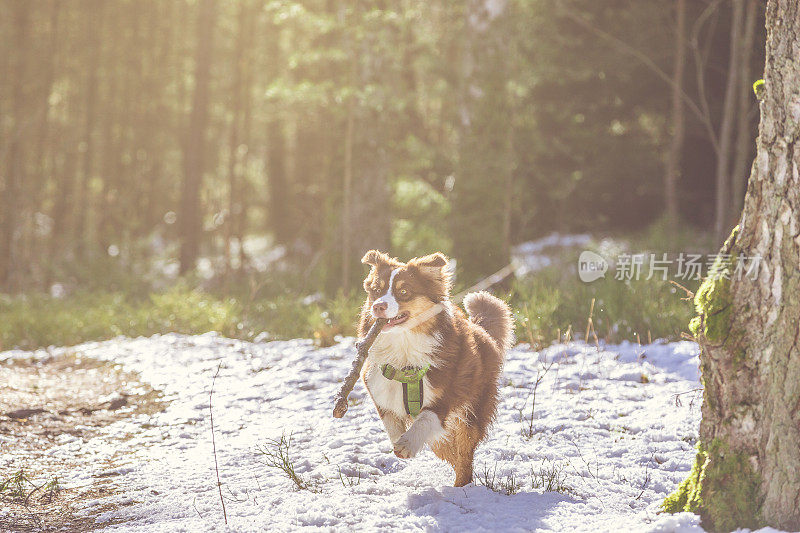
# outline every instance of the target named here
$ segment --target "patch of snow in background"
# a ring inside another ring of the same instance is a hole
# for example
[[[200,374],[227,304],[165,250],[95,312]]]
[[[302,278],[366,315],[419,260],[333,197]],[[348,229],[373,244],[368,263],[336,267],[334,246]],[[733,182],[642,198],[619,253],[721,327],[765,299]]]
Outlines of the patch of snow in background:
[[[586,234],[564,235],[553,233],[548,236],[534,241],[525,242],[512,247],[511,255],[517,277],[536,272],[550,266],[554,263],[554,258],[551,254],[546,252],[558,251],[562,253],[566,249],[588,246],[592,241],[591,235]]]

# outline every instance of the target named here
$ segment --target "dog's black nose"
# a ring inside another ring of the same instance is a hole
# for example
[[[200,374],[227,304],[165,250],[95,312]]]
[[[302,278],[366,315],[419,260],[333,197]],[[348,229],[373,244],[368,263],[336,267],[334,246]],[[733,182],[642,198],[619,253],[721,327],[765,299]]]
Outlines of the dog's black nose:
[[[388,308],[388,304],[385,302],[377,302],[373,304],[372,309],[373,314],[377,317],[384,317],[385,313]]]

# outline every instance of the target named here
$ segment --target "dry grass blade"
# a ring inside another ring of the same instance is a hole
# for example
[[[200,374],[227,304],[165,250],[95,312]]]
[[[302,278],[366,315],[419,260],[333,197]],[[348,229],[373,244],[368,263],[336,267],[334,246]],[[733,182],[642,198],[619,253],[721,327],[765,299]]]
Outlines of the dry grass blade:
[[[221,487],[222,485],[220,478],[215,439],[212,402],[215,383],[219,373],[222,364],[221,361],[214,376],[209,396],[209,404],[210,418],[212,442],[212,447],[214,458],[217,483],[225,523],[227,526],[227,515]]]
[[[494,492],[507,495],[513,495],[517,493],[521,490],[522,486],[516,476],[513,472],[502,478],[497,478],[497,463],[495,463],[494,468],[490,470],[488,466],[484,465],[483,473],[476,473],[476,478],[477,482]]]
[[[545,492],[555,492],[563,494],[575,494],[575,490],[566,484],[567,475],[564,471],[564,468],[553,464],[547,466],[543,465],[538,471],[531,469],[531,488],[535,490],[541,490]]]
[[[268,439],[265,445],[257,447],[257,451],[263,458],[263,463],[267,466],[282,471],[294,484],[300,490],[308,490],[312,492],[318,492],[318,487],[313,483],[303,478],[302,475],[296,472],[293,461],[290,456],[291,439],[292,439],[291,433],[288,438],[283,433],[279,439]]]
[[[599,348],[599,339],[596,333],[594,325],[593,315],[596,299],[592,298],[589,315],[587,321],[587,325],[585,337],[585,341],[588,345],[590,333],[592,335],[595,345]]]
[[[555,361],[551,361],[548,365],[541,365],[537,370],[537,375],[531,392],[532,400],[531,412],[528,427],[523,430],[523,436],[529,439],[533,437],[534,433],[534,420],[536,397],[538,387],[555,363]]]

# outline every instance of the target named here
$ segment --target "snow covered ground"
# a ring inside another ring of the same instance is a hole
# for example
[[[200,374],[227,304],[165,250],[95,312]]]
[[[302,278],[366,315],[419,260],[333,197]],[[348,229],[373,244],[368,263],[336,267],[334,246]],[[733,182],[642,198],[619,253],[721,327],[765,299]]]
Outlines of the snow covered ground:
[[[700,407],[696,344],[687,342],[597,347],[576,342],[533,353],[523,344],[509,352],[502,381],[502,402],[492,434],[476,453],[476,473],[499,486],[512,475],[520,490],[510,495],[491,491],[480,483],[453,489],[451,468],[426,450],[413,460],[400,460],[395,455],[361,382],[350,397],[356,402],[342,420],[331,418],[332,398],[354,355],[353,338],[331,348],[316,349],[308,339],[257,344],[231,340],[212,333],[198,336],[168,335],[93,343],[63,349],[122,364],[162,391],[170,403],[163,413],[120,421],[88,441],[65,434],[51,454],[67,461],[79,453],[86,468],[72,469],[65,486],[86,486],[99,474],[110,477],[118,492],[107,499],[86,501],[83,512],[116,531],[196,531],[225,530],[215,479],[208,406],[212,378],[221,362],[213,399],[217,450],[230,531],[271,531],[307,528],[384,530],[389,529],[448,531],[516,530],[593,531],[697,531],[698,518],[688,514],[670,516],[658,515],[658,504],[686,476],[694,456]],[[267,467],[257,449],[282,435],[291,436],[290,453],[298,473],[315,491],[298,490],[282,472]],[[544,472],[557,473],[563,492],[545,492],[531,483]],[[538,375],[543,377],[537,388],[534,418],[531,426],[532,389]],[[4,352],[0,358],[31,356],[28,352]],[[118,504],[114,511],[98,512],[102,504]],[[110,435],[131,435],[121,444]],[[110,525],[112,519],[125,519],[124,524]]]

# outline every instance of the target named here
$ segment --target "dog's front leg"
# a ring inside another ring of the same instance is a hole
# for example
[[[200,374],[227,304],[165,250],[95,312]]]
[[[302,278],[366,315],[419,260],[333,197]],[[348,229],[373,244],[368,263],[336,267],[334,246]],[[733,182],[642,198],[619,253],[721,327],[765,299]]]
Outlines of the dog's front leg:
[[[391,442],[394,445],[403,434],[405,430],[405,424],[399,417],[392,412],[376,406],[380,417],[384,425]]]
[[[446,433],[443,427],[438,415],[429,409],[424,409],[418,416],[407,431],[394,443],[394,453],[401,458],[410,458],[415,456],[422,448],[426,443],[437,440],[443,437]]]

